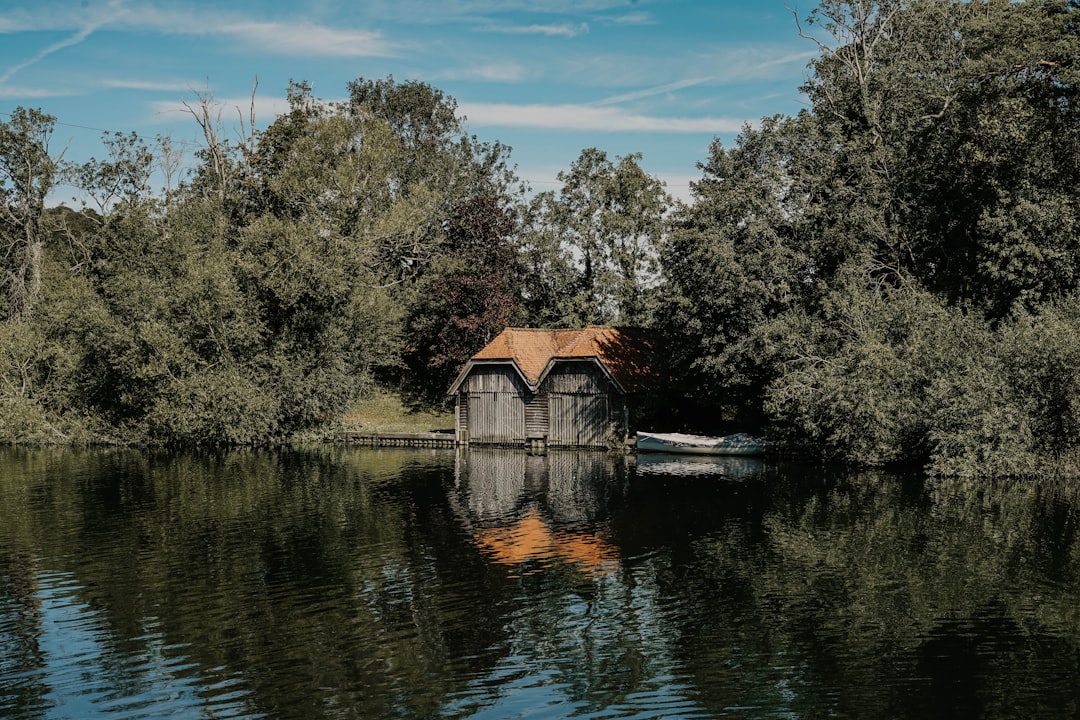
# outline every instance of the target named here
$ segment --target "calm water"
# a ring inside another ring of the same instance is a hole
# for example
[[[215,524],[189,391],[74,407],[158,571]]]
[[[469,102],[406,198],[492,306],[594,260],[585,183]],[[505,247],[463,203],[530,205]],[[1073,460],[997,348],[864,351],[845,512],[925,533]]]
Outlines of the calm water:
[[[378,450],[334,447],[307,451],[194,454],[0,449],[0,718],[81,718],[1062,718],[1080,715],[1080,490],[1060,485],[930,481],[887,474],[836,474],[813,468],[767,466],[753,461],[656,463],[597,454]]]

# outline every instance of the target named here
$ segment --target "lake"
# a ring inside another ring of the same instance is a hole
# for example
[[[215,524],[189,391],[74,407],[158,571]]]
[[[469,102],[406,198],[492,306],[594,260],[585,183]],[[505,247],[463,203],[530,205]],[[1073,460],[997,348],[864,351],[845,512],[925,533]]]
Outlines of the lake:
[[[1062,483],[930,480],[917,475],[848,472],[743,459],[696,460],[594,453],[384,449],[329,446],[306,449],[195,453],[0,448],[0,717],[10,720],[90,718],[1059,718],[1080,715],[1080,489]]]

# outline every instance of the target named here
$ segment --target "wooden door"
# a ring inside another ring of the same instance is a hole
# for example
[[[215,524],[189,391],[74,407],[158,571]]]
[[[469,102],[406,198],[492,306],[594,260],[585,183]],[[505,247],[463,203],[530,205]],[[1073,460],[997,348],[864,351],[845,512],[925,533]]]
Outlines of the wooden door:
[[[549,398],[549,419],[550,425],[549,444],[559,446],[583,446],[596,447],[605,445],[609,415],[609,397],[604,393],[552,393]]]
[[[498,444],[523,444],[525,440],[525,405],[521,395],[515,392],[495,391],[493,392],[470,392],[469,400],[468,426],[470,442]]]

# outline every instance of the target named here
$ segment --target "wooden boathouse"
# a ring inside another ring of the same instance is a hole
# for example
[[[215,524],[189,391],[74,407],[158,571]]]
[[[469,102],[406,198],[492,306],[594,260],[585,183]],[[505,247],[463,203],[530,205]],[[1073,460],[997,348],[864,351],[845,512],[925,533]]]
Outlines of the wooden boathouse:
[[[448,392],[455,397],[455,435],[461,444],[546,447],[623,447],[629,434],[629,409],[635,395],[647,376],[649,345],[641,330],[591,326],[581,329],[554,330],[507,328],[468,361]]]

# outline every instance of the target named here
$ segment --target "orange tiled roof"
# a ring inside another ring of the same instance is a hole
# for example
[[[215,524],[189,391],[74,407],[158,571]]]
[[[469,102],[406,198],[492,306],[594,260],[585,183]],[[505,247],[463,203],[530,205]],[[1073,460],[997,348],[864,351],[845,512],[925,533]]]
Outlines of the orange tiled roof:
[[[473,356],[473,360],[513,360],[531,385],[536,383],[552,358],[598,358],[621,385],[628,390],[647,370],[647,363],[644,358],[648,348],[642,333],[613,327],[589,326],[583,329],[541,329],[507,328],[479,352]]]

